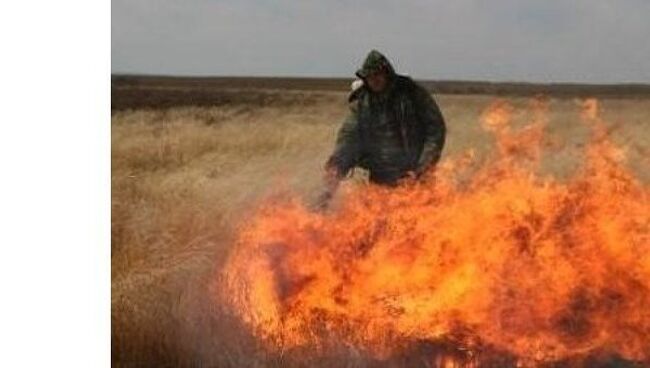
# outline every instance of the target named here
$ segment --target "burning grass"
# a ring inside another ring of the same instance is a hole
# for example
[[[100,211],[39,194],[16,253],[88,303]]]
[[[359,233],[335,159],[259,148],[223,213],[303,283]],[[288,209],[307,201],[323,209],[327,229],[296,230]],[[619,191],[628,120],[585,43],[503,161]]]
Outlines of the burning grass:
[[[496,367],[513,366],[519,360],[531,364],[546,361],[593,367],[603,361],[621,365],[624,357],[639,358],[634,350],[592,338],[600,330],[610,333],[609,339],[639,339],[643,332],[645,315],[627,313],[646,298],[638,265],[647,261],[643,252],[628,254],[629,243],[613,248],[601,243],[579,241],[589,230],[606,240],[622,231],[620,216],[647,204],[648,103],[643,100],[604,100],[601,111],[581,124],[578,105],[572,100],[552,100],[531,105],[527,99],[511,99],[493,106],[491,97],[440,97],[440,104],[449,123],[449,138],[435,186],[410,184],[392,193],[354,181],[348,182],[330,214],[315,214],[304,208],[318,193],[322,165],[333,143],[333,135],[345,112],[344,95],[332,93],[309,105],[281,106],[226,105],[216,108],[182,108],[115,112],[112,124],[112,332],[113,363],[117,366],[246,366],[309,367],[428,366],[477,361],[476,356]],[[608,155],[593,154],[592,163],[605,156],[622,176],[603,187],[583,159],[602,148]],[[534,327],[539,336],[556,336],[547,347],[545,356],[522,360],[517,356],[529,349]],[[313,309],[317,289],[337,280],[346,264],[350,266],[344,286],[334,293],[322,293],[323,306]],[[613,222],[601,227],[577,215],[591,210],[598,220],[615,213]],[[453,224],[463,223],[476,233],[473,247],[460,246],[468,241]],[[530,319],[557,301],[567,308],[541,320]],[[233,288],[226,296],[214,276],[224,271]],[[516,168],[507,183],[517,196],[507,197],[501,168]],[[628,207],[631,196],[616,191],[638,188],[646,197],[635,195],[636,206]],[[422,274],[437,261],[453,273]],[[508,223],[502,232],[486,224],[495,217]],[[533,292],[540,287],[550,289],[555,300]],[[551,223],[565,223],[563,232],[550,232]],[[319,278],[328,267],[336,271],[330,280]],[[623,235],[626,240],[641,231],[631,226]],[[439,312],[422,318],[412,314],[418,310]],[[590,261],[595,267],[593,273],[579,275]],[[283,194],[257,204],[280,187]],[[416,283],[397,282],[405,276],[420,278]],[[438,243],[434,235],[443,233],[450,243]],[[636,297],[611,291],[636,289]],[[564,250],[560,245],[572,240],[577,246]],[[556,263],[535,265],[542,256]],[[485,238],[491,235],[503,237],[501,243]],[[251,288],[268,292],[266,296],[251,293]],[[395,242],[400,234],[408,235],[401,245]],[[424,285],[441,301],[437,306]],[[616,147],[625,148],[626,164]],[[608,198],[601,206],[592,196]],[[608,317],[615,313],[624,316],[614,321]],[[457,302],[460,313],[453,312],[452,302]],[[603,251],[599,258],[586,250]],[[560,204],[575,203],[562,212]],[[259,295],[260,302],[252,303],[251,295]],[[439,335],[432,333],[430,326],[438,326]],[[256,252],[261,247],[269,247],[270,252]],[[521,309],[508,302],[523,302]],[[614,190],[607,195],[597,188]],[[387,267],[380,273],[379,260]],[[476,201],[485,205],[477,212]]]
[[[544,141],[543,131],[547,122],[546,103],[535,100],[530,110],[531,122],[519,130],[511,129],[513,107],[503,100],[488,107],[482,118],[484,128],[495,133],[497,150],[478,166],[471,154],[448,161],[422,182],[406,182],[397,189],[369,186],[356,187],[345,192],[339,207],[325,215],[308,210],[299,199],[269,201],[242,229],[234,252],[224,271],[225,289],[216,291],[220,300],[229,300],[234,314],[239,316],[272,351],[282,352],[305,348],[318,352],[335,341],[380,360],[388,360],[412,348],[411,343],[431,343],[430,363],[469,366],[493,365],[495,359],[509,359],[505,365],[533,367],[600,356],[650,364],[650,191],[623,166],[623,152],[610,141],[595,100],[584,101],[582,121],[592,130],[582,166],[564,182],[537,174]]]

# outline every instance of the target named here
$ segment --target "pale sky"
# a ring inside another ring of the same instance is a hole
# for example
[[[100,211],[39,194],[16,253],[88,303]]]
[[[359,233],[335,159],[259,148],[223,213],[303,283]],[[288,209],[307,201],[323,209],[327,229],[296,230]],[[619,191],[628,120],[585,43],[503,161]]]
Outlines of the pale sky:
[[[505,81],[609,83],[626,82],[650,83],[650,0],[400,0],[315,1],[305,0],[112,0],[112,73],[135,73],[185,75],[351,77],[367,52],[373,48],[380,50],[393,62],[398,72],[420,79],[448,79]]]

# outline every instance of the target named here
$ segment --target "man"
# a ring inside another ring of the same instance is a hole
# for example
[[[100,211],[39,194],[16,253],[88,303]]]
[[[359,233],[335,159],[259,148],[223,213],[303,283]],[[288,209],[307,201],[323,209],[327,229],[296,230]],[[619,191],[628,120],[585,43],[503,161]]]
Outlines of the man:
[[[350,112],[339,130],[334,151],[326,165],[326,178],[331,196],[339,181],[346,176],[353,167],[362,167],[369,171],[371,182],[382,185],[394,186],[402,179],[408,177],[418,178],[433,167],[438,162],[444,145],[446,130],[444,119],[436,103],[427,91],[408,77],[396,74],[388,59],[378,51],[372,50],[367,56],[361,68],[355,74],[364,82],[349,94]]]

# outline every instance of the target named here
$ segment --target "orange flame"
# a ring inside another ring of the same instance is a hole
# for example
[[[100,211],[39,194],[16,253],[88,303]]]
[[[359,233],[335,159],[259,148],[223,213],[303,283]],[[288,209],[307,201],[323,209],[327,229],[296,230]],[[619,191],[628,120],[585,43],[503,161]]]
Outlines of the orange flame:
[[[470,355],[486,347],[517,357],[520,366],[531,366],[601,351],[637,361],[650,361],[650,244],[648,237],[650,207],[648,186],[638,182],[623,166],[624,153],[610,142],[595,99],[584,101],[582,119],[593,131],[582,168],[565,182],[535,174],[541,156],[547,104],[536,100],[532,106],[532,123],[516,132],[511,126],[513,108],[505,101],[496,101],[482,116],[483,127],[496,135],[496,153],[485,163],[478,165],[471,154],[441,163],[436,172],[421,182],[407,182],[393,190],[371,185],[352,188],[344,193],[341,207],[329,214],[313,213],[297,200],[267,202],[241,230],[236,246],[224,271],[223,292],[237,315],[272,349],[299,347],[318,349],[333,338],[382,358],[393,354],[402,341],[449,341]],[[454,361],[439,356],[437,366],[458,366]]]

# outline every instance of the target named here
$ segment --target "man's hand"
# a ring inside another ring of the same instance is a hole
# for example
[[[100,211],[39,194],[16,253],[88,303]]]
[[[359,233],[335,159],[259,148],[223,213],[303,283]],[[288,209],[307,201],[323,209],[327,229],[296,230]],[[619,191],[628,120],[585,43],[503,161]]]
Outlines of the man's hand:
[[[426,166],[419,166],[414,169],[407,172],[406,177],[411,180],[417,181],[421,181],[426,179],[429,175],[429,172],[431,168],[430,164]]]
[[[419,166],[415,169],[414,173],[417,179],[419,179],[426,175],[428,171],[430,166],[428,165],[423,165]]]
[[[322,211],[327,209],[338,188],[341,179],[336,167],[331,165],[327,165],[325,169],[325,173],[323,179],[325,186],[324,190],[319,196],[317,200],[316,206],[318,210]]]

